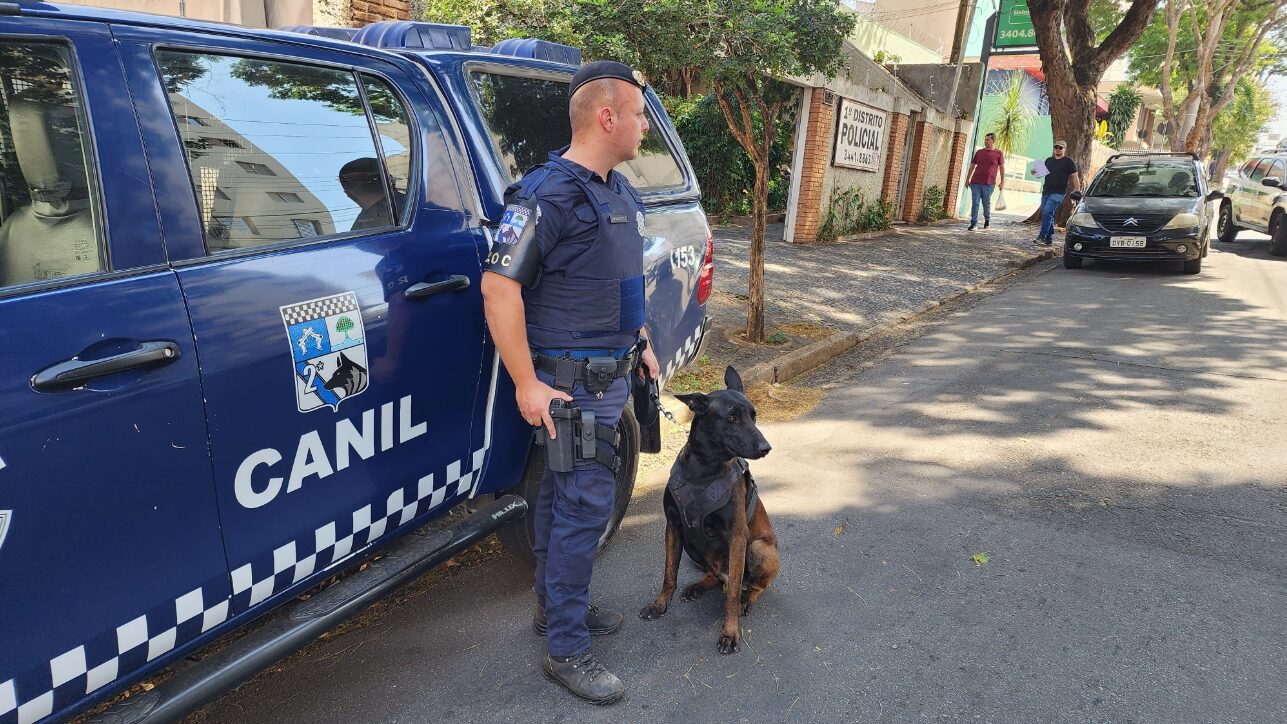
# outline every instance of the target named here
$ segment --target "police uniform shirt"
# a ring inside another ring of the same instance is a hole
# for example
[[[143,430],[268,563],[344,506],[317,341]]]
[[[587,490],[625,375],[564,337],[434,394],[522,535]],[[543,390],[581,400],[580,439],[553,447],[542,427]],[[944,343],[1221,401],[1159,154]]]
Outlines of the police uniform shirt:
[[[543,270],[565,270],[596,241],[599,231],[598,213],[593,202],[573,180],[556,171],[541,182],[533,192],[540,209],[532,240]],[[578,163],[561,158],[567,147],[550,153],[548,162],[569,171],[588,184],[602,187],[624,199],[631,200],[641,215],[644,208],[642,202],[629,182],[615,170],[610,171],[606,180]],[[627,223],[636,224],[636,219],[629,219]],[[520,188],[521,181],[510,189]],[[529,288],[535,284],[525,283]],[[638,253],[643,253],[642,245]]]

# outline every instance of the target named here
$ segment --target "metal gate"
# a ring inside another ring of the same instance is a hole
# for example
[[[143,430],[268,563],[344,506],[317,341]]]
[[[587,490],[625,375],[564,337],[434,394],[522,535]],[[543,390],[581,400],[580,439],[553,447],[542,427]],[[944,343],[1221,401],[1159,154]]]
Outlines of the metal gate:
[[[922,114],[914,111],[909,117],[909,121],[906,129],[901,162],[900,163],[900,174],[895,209],[895,219],[900,219],[904,217],[904,206],[906,199],[907,186],[913,147],[916,139],[916,132]]]

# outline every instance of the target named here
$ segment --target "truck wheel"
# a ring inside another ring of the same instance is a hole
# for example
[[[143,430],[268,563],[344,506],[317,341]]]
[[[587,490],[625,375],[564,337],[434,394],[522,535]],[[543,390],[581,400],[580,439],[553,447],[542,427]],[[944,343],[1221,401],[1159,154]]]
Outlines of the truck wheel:
[[[1223,243],[1230,243],[1234,241],[1238,233],[1241,229],[1235,225],[1233,221],[1231,204],[1227,202],[1220,205],[1217,226],[1217,239]]]
[[[534,445],[528,456],[525,472],[519,486],[506,492],[519,494],[528,502],[529,510],[527,515],[498,529],[496,533],[497,537],[508,552],[517,558],[529,562],[534,562],[533,547],[535,541],[534,518],[542,478],[545,470],[544,452]],[[616,428],[623,438],[618,451],[622,456],[622,464],[616,476],[616,489],[614,507],[609,522],[598,543],[598,552],[602,552],[615,534],[625,516],[633,491],[638,464],[640,434],[631,403],[628,401]]]
[[[1270,222],[1267,228],[1268,234],[1272,239],[1281,225],[1281,221],[1283,217],[1283,213],[1281,210],[1275,209],[1271,217]]]
[[[1272,236],[1269,250],[1272,255],[1279,256],[1287,256],[1287,224],[1279,223]]]

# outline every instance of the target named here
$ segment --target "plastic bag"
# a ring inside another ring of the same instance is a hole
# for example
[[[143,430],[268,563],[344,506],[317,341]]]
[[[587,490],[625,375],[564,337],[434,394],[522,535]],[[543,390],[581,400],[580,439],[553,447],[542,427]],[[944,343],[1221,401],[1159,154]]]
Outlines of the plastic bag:
[[[994,210],[1003,211],[1007,209],[1007,207],[1002,190],[998,190],[996,196],[995,202],[993,206]]]

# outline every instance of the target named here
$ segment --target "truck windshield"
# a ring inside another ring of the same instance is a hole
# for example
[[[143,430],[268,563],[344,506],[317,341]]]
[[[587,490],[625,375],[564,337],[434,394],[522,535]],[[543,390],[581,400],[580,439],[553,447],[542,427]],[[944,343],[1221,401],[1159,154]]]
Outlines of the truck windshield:
[[[572,136],[568,112],[568,81],[508,75],[489,71],[470,73],[471,86],[486,126],[511,182],[521,177],[528,169],[547,160],[549,152],[568,145]],[[644,193],[681,188],[686,184],[684,175],[660,131],[658,121],[652,109],[647,108],[651,130],[644,137],[638,158],[619,165],[616,170],[624,175],[639,192]]]
[[[1130,164],[1106,168],[1099,175],[1090,189],[1088,195],[1098,197],[1179,197],[1192,198],[1199,195],[1197,183],[1192,169],[1186,166],[1167,164]]]

